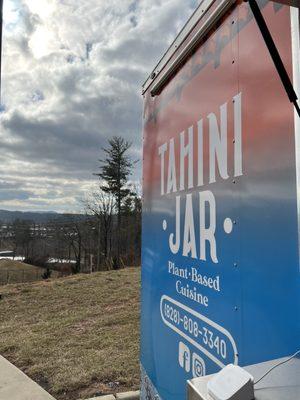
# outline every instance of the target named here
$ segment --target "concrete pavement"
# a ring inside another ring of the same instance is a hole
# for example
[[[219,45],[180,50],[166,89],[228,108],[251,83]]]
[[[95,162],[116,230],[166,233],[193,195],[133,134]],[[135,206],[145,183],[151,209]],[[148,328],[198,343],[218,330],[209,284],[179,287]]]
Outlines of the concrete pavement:
[[[0,355],[0,400],[55,400],[55,398],[48,393],[16,367],[3,357]],[[115,394],[117,395],[107,395],[93,398],[88,400],[139,400],[140,396],[140,391],[131,391]]]
[[[56,400],[37,384],[28,377],[21,371],[8,361],[4,357],[0,356],[0,400]]]

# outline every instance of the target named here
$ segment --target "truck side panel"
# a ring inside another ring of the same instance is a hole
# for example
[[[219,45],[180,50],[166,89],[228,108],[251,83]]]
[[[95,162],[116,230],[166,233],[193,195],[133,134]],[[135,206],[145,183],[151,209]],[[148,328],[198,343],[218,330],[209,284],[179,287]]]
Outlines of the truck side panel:
[[[181,400],[185,397],[186,379],[215,372],[230,362],[244,365],[285,355],[297,350],[299,333],[299,267],[294,122],[293,109],[288,100],[247,4],[241,1],[219,23],[157,97],[151,97],[148,91],[145,95],[144,118],[143,195],[141,358],[143,400],[158,397],[168,400]],[[263,2],[262,10],[288,71],[292,75],[290,7]]]

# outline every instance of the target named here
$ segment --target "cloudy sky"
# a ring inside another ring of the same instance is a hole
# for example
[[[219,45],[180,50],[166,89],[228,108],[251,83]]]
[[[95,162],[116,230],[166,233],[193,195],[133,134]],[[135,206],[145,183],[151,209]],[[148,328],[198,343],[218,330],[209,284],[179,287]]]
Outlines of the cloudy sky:
[[[197,5],[197,0],[4,0],[4,25],[2,97],[0,107],[0,133],[1,139],[0,162],[0,208],[12,210],[35,210],[76,211],[83,207],[81,201],[96,181],[92,174],[97,171],[101,148],[112,135],[120,135],[133,142],[132,157],[141,158],[141,112],[142,108],[141,85],[156,62]],[[141,175],[141,163],[139,163],[132,179],[139,182]]]

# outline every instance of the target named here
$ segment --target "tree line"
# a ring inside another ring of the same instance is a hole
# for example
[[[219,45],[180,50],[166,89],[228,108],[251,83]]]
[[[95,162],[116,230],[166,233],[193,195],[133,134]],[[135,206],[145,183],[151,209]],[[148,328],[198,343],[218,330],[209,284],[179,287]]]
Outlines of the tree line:
[[[99,171],[93,174],[98,178],[96,189],[91,192],[83,202],[85,213],[81,214],[61,214],[55,215],[46,222],[40,223],[18,219],[11,223],[0,223],[0,248],[10,248],[15,255],[23,256],[25,262],[38,266],[65,270],[73,273],[123,268],[121,267],[140,264],[141,236],[141,198],[138,187],[130,183],[129,179],[137,162],[128,155],[132,144],[121,137],[116,136],[109,140],[107,147],[103,148],[104,158],[99,160]]]

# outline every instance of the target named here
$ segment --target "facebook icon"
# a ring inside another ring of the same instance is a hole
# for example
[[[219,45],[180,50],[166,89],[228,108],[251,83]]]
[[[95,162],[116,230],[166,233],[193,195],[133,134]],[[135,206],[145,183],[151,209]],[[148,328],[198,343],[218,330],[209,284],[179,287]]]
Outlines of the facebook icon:
[[[188,346],[182,342],[179,342],[179,349],[178,358],[179,364],[187,373],[190,372],[190,368],[191,360],[190,350]]]

